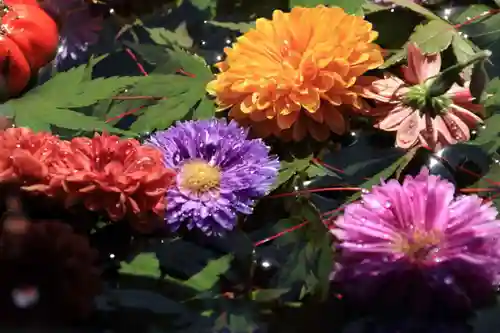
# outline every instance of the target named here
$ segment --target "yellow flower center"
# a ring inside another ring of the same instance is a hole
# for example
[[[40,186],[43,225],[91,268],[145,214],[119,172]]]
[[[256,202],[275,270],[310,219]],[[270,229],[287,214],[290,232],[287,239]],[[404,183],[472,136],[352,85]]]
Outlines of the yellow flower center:
[[[181,173],[181,187],[190,191],[194,193],[201,194],[217,188],[219,187],[221,178],[220,170],[216,167],[210,165],[205,161],[196,160],[186,163],[183,167]]]
[[[405,254],[409,258],[414,261],[422,261],[428,258],[429,254],[434,251],[437,250],[437,246],[441,243],[441,239],[440,234],[434,231],[428,231],[416,230],[410,235],[406,238],[400,240],[396,245],[396,249]]]

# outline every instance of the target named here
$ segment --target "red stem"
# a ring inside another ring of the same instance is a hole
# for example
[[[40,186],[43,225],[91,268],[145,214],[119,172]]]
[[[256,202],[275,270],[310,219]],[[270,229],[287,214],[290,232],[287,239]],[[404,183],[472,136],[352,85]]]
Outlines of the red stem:
[[[335,191],[359,191],[362,189],[358,187],[332,187],[330,188],[324,188],[308,189],[290,192],[277,194],[268,196],[265,198],[280,198],[284,197],[295,196],[300,194],[304,194],[320,192]]]
[[[486,11],[481,14],[475,16],[470,18],[463,22],[455,25],[454,26],[455,29],[458,29],[469,24],[473,23],[478,20],[482,19],[488,16],[490,16],[496,14],[500,12],[500,9],[492,9],[487,11]]]

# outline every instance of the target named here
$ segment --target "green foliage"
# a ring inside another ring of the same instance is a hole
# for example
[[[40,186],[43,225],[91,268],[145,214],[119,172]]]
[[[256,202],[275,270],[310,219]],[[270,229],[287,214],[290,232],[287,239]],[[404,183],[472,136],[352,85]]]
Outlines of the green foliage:
[[[212,21],[207,22],[215,26],[228,29],[235,31],[240,31],[238,32],[244,33],[255,27],[255,22],[226,22]]]
[[[333,262],[333,252],[331,246],[331,237],[323,223],[322,217],[314,205],[305,198],[299,198],[294,204],[290,213],[290,219],[279,221],[275,228],[275,232],[280,232],[293,226],[303,223],[307,220],[307,225],[297,230],[282,237],[280,244],[292,247],[288,259],[279,274],[278,284],[278,288],[288,288],[300,286],[299,293],[299,298],[303,298],[307,295],[316,295],[322,298],[326,298],[329,287],[328,277],[331,271]]]
[[[206,9],[212,10],[216,8],[217,2],[216,0],[186,0],[188,1],[195,7],[199,9],[200,10],[208,10]],[[187,1],[185,0],[180,0],[183,1]]]
[[[422,25],[417,26],[414,33],[410,36],[410,42],[415,42],[420,48],[424,53],[437,53],[441,52],[446,49],[450,46],[455,33],[453,29],[450,26],[450,25],[441,20],[432,20],[427,23]]]
[[[362,13],[362,7],[366,2],[366,0],[290,0],[290,5],[291,7],[295,6],[314,7],[318,5],[324,5],[335,6],[343,8],[347,13],[354,14],[358,14]]]
[[[420,24],[422,20],[422,17],[414,12],[405,10],[401,10],[397,8],[393,11],[385,7],[381,9],[373,12],[367,15],[366,19],[373,24],[373,30],[379,33],[376,43],[380,45],[382,48],[391,50],[400,49],[406,44],[416,25]],[[396,15],[399,19],[398,22],[398,29],[394,29],[394,24],[393,20]]]
[[[451,46],[456,59],[460,62],[465,62],[476,53],[479,49],[468,40],[459,34],[457,30],[450,24],[429,10],[408,0],[393,0],[394,3],[411,10],[428,20],[427,22],[417,26],[409,38],[407,42],[414,42],[426,53],[434,53],[441,52]],[[405,59],[406,55],[406,49],[404,46],[401,50],[397,51],[390,56],[380,68],[385,69]]]
[[[184,286],[191,288],[199,292],[206,291],[212,289],[216,284],[219,280],[220,276],[229,270],[233,257],[230,253],[217,259],[209,261],[203,270],[192,276],[184,283]]]
[[[121,261],[119,272],[120,274],[124,274],[145,277],[160,278],[161,274],[160,265],[158,259],[154,253],[139,253],[129,262]]]
[[[15,125],[29,127],[36,131],[51,131],[55,127],[74,130],[92,131],[106,131],[116,133],[124,133],[124,131],[115,128],[101,120],[77,111],[75,109],[92,105],[102,100],[110,98],[126,88],[132,86],[140,81],[141,77],[118,77],[89,79],[89,65],[83,65],[65,72],[60,73],[44,84],[31,90],[20,98],[9,100],[6,104],[14,110]]]
[[[278,299],[289,291],[289,289],[260,289],[252,292],[251,299],[257,302],[267,302],[274,301]]]
[[[500,106],[500,79],[496,78],[489,82],[486,88],[486,94],[487,96],[484,101],[486,112],[490,116],[484,120],[484,126],[480,128],[479,133],[475,139],[468,142],[468,144],[480,146],[483,149],[489,154],[496,152],[500,147],[500,134],[499,130],[500,126],[500,113],[498,113],[498,109]]]
[[[279,187],[290,180],[294,176],[306,170],[311,164],[311,156],[303,158],[295,158],[290,161],[285,160],[281,161],[281,168],[280,168],[277,180],[273,187],[275,189]]]
[[[431,11],[417,4],[413,1],[409,0],[391,0],[393,3],[399,6],[407,8],[423,16],[428,19],[433,20],[440,20],[440,17],[435,14]]]
[[[184,48],[189,48],[193,46],[193,41],[188,32],[186,22],[183,22],[173,31],[163,28],[157,28],[159,27],[152,28],[144,27],[149,34],[150,38],[158,45],[164,45],[168,46],[173,45],[177,45]]]
[[[103,112],[110,118],[136,109],[134,114],[140,117],[131,125],[131,130],[138,133],[150,132],[156,129],[165,129],[176,121],[186,119],[206,119],[215,116],[215,103],[206,96],[205,89],[207,83],[213,79],[213,75],[204,61],[199,57],[188,53],[179,48],[174,47],[173,49],[165,49],[161,51],[168,60],[148,76],[144,78],[125,94],[121,95],[124,100],[114,101],[110,105],[104,106],[108,110]],[[175,74],[175,72],[187,73],[187,75]]]

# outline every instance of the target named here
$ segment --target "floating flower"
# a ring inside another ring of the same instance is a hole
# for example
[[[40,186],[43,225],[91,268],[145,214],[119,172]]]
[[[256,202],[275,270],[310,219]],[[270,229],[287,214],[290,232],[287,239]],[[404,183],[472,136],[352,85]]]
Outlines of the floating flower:
[[[98,35],[102,27],[102,17],[92,15],[88,4],[83,0],[40,0],[41,6],[59,23],[60,37],[60,44],[56,58],[56,65],[61,66],[68,60],[78,60],[83,53],[87,52],[89,46],[97,42],[99,37]]]
[[[94,298],[100,290],[100,276],[97,266],[97,252],[91,248],[86,238],[74,233],[70,226],[61,222],[48,222],[38,221],[31,223],[21,218],[15,217],[9,217],[3,223],[3,229],[0,234],[0,265],[2,272],[0,279],[0,321],[4,324],[8,322],[17,324],[50,323],[80,319],[88,315],[93,306]]]
[[[371,192],[363,195],[362,200],[348,205],[343,215],[336,222],[332,232],[339,240],[341,251],[339,263],[341,268],[333,274],[333,278],[354,288],[348,292],[367,300],[371,298],[381,303],[393,298],[401,301],[401,295],[405,295],[403,302],[413,302],[425,310],[435,304],[432,299],[448,300],[451,305],[462,309],[482,305],[493,297],[500,269],[500,221],[496,219],[498,210],[477,196],[455,196],[455,189],[453,184],[436,176],[430,175],[428,169],[423,169],[415,178],[408,176],[402,184],[394,180],[373,188]]]
[[[158,215],[163,214],[165,207],[165,192],[172,182],[175,175],[163,165],[161,152],[153,147],[141,146],[137,140],[129,139],[121,139],[117,136],[101,135],[96,134],[93,138],[78,137],[71,140],[61,160],[51,164],[52,181],[51,185],[57,188],[63,186],[69,204],[81,200],[89,210],[96,211],[105,210],[111,219],[115,221],[127,216],[145,224],[135,224],[139,229],[152,227],[147,218],[150,212]]]
[[[373,43],[378,34],[372,30],[372,25],[360,17],[346,14],[343,9],[318,6],[314,8],[294,7],[290,13],[284,13],[279,10],[274,11],[272,20],[261,18],[257,20],[256,27],[239,38],[232,48],[225,48],[227,58],[216,66],[222,71],[207,87],[210,94],[214,95],[220,110],[231,108],[230,116],[242,124],[249,125],[260,136],[276,135],[285,139],[302,140],[308,133],[317,140],[326,140],[332,132],[339,134],[346,132],[347,125],[343,115],[345,109],[364,109],[364,104],[360,97],[360,90],[356,85],[358,77],[367,71],[378,67],[384,62],[379,46]]]
[[[197,228],[208,234],[221,234],[235,227],[238,213],[251,214],[254,200],[267,194],[275,181],[279,167],[278,158],[269,156],[269,148],[260,140],[247,140],[247,131],[241,128],[234,122],[213,119],[179,123],[174,127],[152,135],[147,143],[162,150],[165,163],[167,167],[177,171],[176,185],[168,190],[167,197],[166,223],[174,230],[178,229],[182,223],[186,222],[188,229]]]
[[[0,132],[0,183],[10,183],[15,182],[25,186],[29,186],[47,183],[49,175],[48,166],[53,159],[59,158],[58,154],[60,142],[58,138],[48,133],[35,133],[27,128],[8,128]]]
[[[371,111],[373,115],[381,118],[376,127],[386,131],[397,131],[396,145],[402,148],[409,148],[415,146],[425,146],[435,151],[439,150],[444,146],[470,140],[470,129],[475,127],[481,122],[481,118],[476,114],[482,112],[482,106],[474,103],[467,83],[463,88],[455,84],[445,95],[433,98],[431,107],[426,101],[426,94],[433,80],[429,79],[439,74],[441,66],[441,58],[439,54],[423,55],[415,44],[409,44],[408,49],[408,66],[402,68],[403,79],[391,74],[386,74],[383,79],[375,80],[370,87],[371,93],[367,92],[367,96],[380,102],[377,108]]]

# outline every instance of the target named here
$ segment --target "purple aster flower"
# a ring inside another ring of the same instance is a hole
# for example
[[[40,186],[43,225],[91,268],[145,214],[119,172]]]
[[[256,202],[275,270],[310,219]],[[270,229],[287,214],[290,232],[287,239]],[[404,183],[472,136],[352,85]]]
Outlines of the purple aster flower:
[[[176,185],[167,192],[166,223],[176,231],[184,221],[189,229],[198,228],[208,235],[220,235],[231,229],[236,225],[238,213],[247,215],[252,213],[254,200],[267,194],[276,180],[279,163],[277,158],[269,155],[269,148],[259,139],[251,140],[247,138],[247,130],[238,126],[236,122],[227,123],[226,120],[211,119],[205,120],[181,122],[165,131],[157,132],[146,142],[162,150],[166,166],[178,172]]]
[[[55,61],[57,66],[67,61],[74,61],[87,51],[89,46],[97,42],[99,37],[98,34],[102,27],[102,17],[96,17],[91,15],[88,4],[83,0],[41,0],[41,6],[58,22],[60,33],[60,44]]]
[[[464,196],[455,196],[454,184],[430,174],[427,169],[423,169],[417,177],[406,177],[402,185],[394,179],[373,188],[371,192],[363,195],[361,201],[349,204],[331,231],[339,240],[340,254],[338,270],[332,274],[333,279],[345,285],[347,293],[360,300],[382,297],[387,305],[399,307],[404,294],[404,302],[420,312],[440,302],[457,310],[467,311],[475,307],[485,305],[492,300],[500,269],[500,222],[497,218],[497,210],[489,203],[474,195]]]

